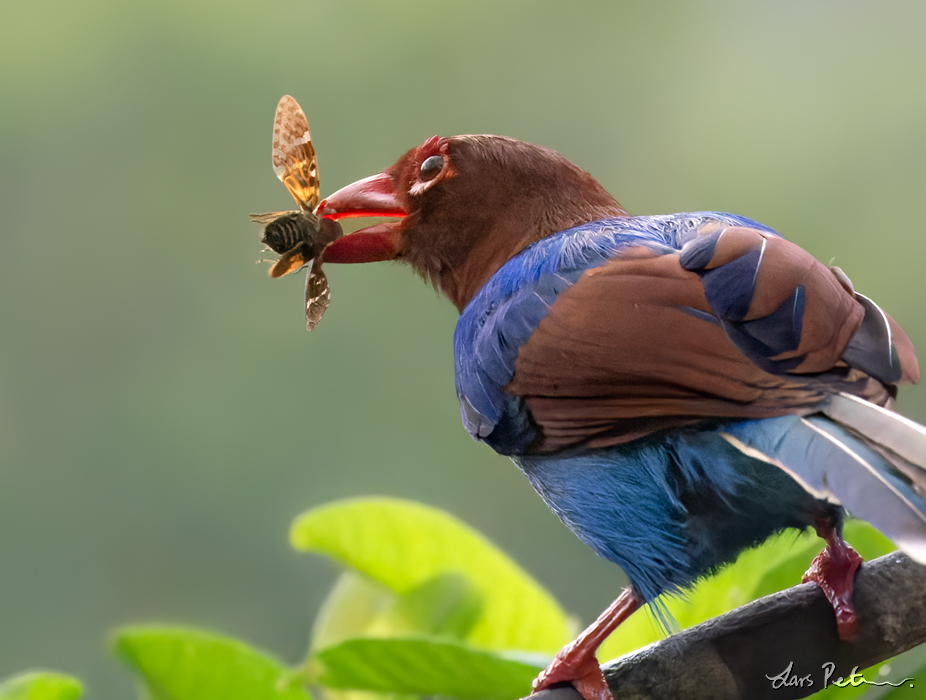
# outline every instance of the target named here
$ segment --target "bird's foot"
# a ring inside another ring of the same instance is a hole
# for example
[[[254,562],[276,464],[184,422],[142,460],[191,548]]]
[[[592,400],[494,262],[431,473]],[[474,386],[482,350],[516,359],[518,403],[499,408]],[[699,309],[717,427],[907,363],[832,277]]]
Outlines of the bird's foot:
[[[821,588],[833,607],[836,617],[838,633],[841,641],[852,641],[857,637],[858,620],[853,601],[854,579],[858,569],[863,561],[861,557],[852,547],[848,545],[834,529],[822,532],[818,526],[818,533],[827,540],[827,545],[813,561],[810,567],[802,578],[803,582],[815,582]]]
[[[612,631],[645,601],[632,587],[627,587],[609,607],[575,640],[563,648],[548,667],[533,682],[534,693],[558,683],[571,682],[585,700],[614,700],[595,655],[598,648]]]
[[[563,648],[548,667],[537,676],[532,685],[533,693],[563,682],[570,682],[585,700],[614,700],[593,649],[581,646],[576,640]]]

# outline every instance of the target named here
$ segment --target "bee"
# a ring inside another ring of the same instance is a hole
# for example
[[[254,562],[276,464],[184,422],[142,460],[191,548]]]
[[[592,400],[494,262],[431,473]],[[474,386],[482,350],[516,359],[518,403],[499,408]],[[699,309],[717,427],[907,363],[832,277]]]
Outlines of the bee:
[[[342,235],[341,227],[337,222],[317,216],[314,211],[320,200],[320,191],[317,160],[306,116],[295,99],[287,94],[279,100],[274,119],[272,150],[272,163],[275,174],[284,184],[299,206],[299,210],[250,215],[251,220],[264,225],[261,241],[280,256],[269,270],[270,277],[279,278],[312,263],[307,275],[305,293],[306,328],[310,331],[319,323],[329,304],[330,292],[321,259],[324,248]]]

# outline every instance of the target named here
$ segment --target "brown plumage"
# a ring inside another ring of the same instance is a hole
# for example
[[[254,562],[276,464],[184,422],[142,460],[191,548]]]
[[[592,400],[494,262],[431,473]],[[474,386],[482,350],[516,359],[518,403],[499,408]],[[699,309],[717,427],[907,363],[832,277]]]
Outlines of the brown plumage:
[[[691,424],[706,418],[761,418],[812,411],[831,394],[842,390],[883,406],[894,396],[894,389],[841,360],[842,352],[861,324],[865,312],[828,269],[794,244],[743,227],[726,228],[708,269],[740,257],[747,248],[766,245],[746,321],[762,318],[781,306],[799,283],[807,290],[803,332],[798,349],[774,356],[776,360],[801,357],[800,365],[779,375],[758,368],[730,339],[719,324],[706,323],[685,310],[693,309],[712,315],[699,275],[682,268],[676,255],[658,255],[643,247],[586,272],[579,283],[562,293],[526,343],[519,350],[515,374],[506,390],[524,398],[544,437],[532,449],[547,453],[572,446],[603,447],[631,440],[668,427]],[[893,323],[905,381],[918,380],[916,356],[908,337]]]
[[[402,234],[392,257],[399,258],[445,293],[461,312],[477,290],[510,258],[532,243],[554,232],[599,219],[627,215],[621,206],[588,174],[552,150],[504,137],[485,135],[469,135],[446,138],[434,137],[404,155],[385,172],[384,186],[394,198],[390,209],[407,213],[397,229]],[[434,179],[422,182],[417,178],[423,161],[435,155],[445,159],[445,166]],[[338,199],[337,193],[320,204],[320,213],[332,208]],[[326,253],[325,259],[337,261],[337,246]],[[341,209],[334,216],[353,216],[358,214]]]
[[[461,413],[469,433],[515,461],[547,503],[582,540],[625,570],[633,585],[538,677],[534,690],[570,680],[588,700],[611,698],[593,652],[605,637],[640,604],[685,587],[778,531],[813,526],[828,544],[807,576],[820,584],[833,605],[840,635],[848,641],[856,632],[851,582],[861,559],[840,539],[842,504],[883,531],[916,560],[926,563],[926,430],[887,411],[899,382],[919,380],[914,346],[897,324],[870,300],[854,291],[848,278],[757,223],[731,214],[701,213],[632,218],[592,177],[550,150],[499,136],[432,137],[381,173],[343,188],[318,206],[325,217],[398,216],[400,220],[367,228],[337,240],[324,251],[325,262],[365,262],[400,258],[447,295],[461,313],[454,341]]]

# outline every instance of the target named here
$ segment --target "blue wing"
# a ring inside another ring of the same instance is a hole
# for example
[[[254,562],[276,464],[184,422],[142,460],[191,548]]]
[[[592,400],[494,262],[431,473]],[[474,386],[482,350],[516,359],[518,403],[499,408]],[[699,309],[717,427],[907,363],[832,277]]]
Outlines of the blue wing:
[[[558,233],[534,244],[504,265],[477,294],[463,312],[457,325],[454,340],[457,392],[464,424],[472,436],[510,453],[524,449],[536,436],[518,397],[506,393],[504,388],[513,378],[519,349],[526,343],[559,295],[574,285],[585,272],[603,265],[628,249],[641,246],[658,255],[675,253],[686,243],[706,233],[736,225],[751,226],[773,235],[773,231],[753,221],[733,215],[706,212],[671,216],[627,217],[599,221]],[[713,323],[717,321],[709,314],[701,314]]]
[[[884,384],[917,375],[915,355],[903,331],[867,299],[856,300],[837,275],[769,229],[743,217],[709,212],[652,217],[628,217],[595,222],[545,238],[511,260],[481,289],[461,315],[455,334],[457,388],[464,423],[471,434],[503,453],[550,452],[573,446],[604,446],[634,439],[652,431],[713,418],[758,418],[808,411],[833,392],[846,391],[879,403],[888,401],[892,392]]]

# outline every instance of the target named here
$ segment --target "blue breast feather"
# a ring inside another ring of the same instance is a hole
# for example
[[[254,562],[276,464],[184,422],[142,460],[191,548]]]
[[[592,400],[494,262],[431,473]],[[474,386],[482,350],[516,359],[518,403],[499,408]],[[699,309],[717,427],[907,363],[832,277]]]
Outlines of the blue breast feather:
[[[552,235],[532,245],[507,262],[474,297],[464,310],[457,324],[454,339],[457,390],[463,423],[473,437],[506,454],[521,454],[536,435],[519,399],[506,395],[503,389],[513,378],[518,351],[535,330],[558,295],[574,284],[585,271],[602,265],[628,247],[643,245],[657,252],[674,253],[708,226],[748,226],[777,235],[773,230],[747,218],[725,213],[698,212],[659,216],[625,217],[597,221]]]
[[[786,528],[805,528],[822,505],[781,469],[742,454],[716,431],[679,430],[611,447],[572,455],[517,456],[512,458],[550,508],[586,544],[600,556],[620,566],[644,600],[653,604],[662,593],[678,593],[696,580],[735,559],[738,554]],[[793,427],[794,416],[764,420],[764,434],[783,436]],[[656,613],[664,612],[657,604]]]

